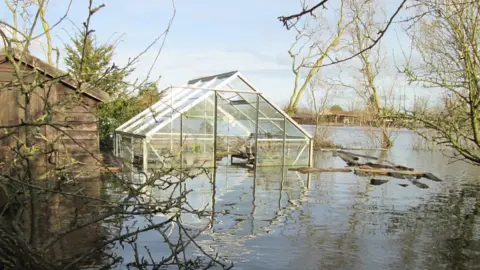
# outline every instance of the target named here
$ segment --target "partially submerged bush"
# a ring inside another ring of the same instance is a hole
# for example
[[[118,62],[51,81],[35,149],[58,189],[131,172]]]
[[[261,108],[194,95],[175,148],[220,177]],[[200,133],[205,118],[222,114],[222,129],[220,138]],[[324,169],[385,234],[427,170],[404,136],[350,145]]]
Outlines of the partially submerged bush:
[[[333,149],[331,148],[337,149],[342,147],[341,145],[337,144],[333,141],[332,136],[333,132],[332,131],[329,127],[325,127],[317,126],[315,132],[314,131],[313,143],[313,147],[315,150],[328,148],[329,149]]]

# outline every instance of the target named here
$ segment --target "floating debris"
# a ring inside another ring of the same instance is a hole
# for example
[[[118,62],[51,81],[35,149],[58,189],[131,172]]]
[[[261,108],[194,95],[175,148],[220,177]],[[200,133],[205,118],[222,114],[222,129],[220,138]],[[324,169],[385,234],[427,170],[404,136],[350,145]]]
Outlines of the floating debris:
[[[370,181],[370,184],[375,185],[382,185],[390,181],[388,180],[380,179],[376,179],[372,178]]]
[[[377,176],[375,175],[387,176],[396,178],[409,180],[414,185],[423,189],[430,188],[427,184],[421,182],[417,179],[424,178],[438,182],[443,181],[431,173],[415,171],[414,168],[410,168],[402,165],[397,165],[386,160],[383,160],[391,165],[370,162],[362,163],[359,161],[359,157],[367,159],[376,159],[374,157],[352,153],[344,151],[339,151],[335,154],[342,159],[349,166],[355,166],[354,173],[360,176]],[[371,179],[371,184],[376,185],[380,185],[385,183],[389,180]]]
[[[292,171],[297,171],[301,173],[311,173],[330,172],[350,172],[353,170],[350,168],[318,168],[304,167],[300,167],[298,168],[290,168],[287,170]]]

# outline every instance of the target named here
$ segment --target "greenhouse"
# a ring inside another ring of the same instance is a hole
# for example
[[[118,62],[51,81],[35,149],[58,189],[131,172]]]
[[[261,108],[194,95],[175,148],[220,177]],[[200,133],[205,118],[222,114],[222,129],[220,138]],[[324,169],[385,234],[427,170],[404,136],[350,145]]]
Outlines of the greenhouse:
[[[215,167],[219,164],[241,163],[253,166],[311,166],[312,142],[311,136],[282,110],[269,101],[238,72],[236,71],[192,80],[183,86],[170,87],[163,92],[160,100],[116,129],[115,134],[115,155],[127,163],[134,164],[146,170],[161,167]]]

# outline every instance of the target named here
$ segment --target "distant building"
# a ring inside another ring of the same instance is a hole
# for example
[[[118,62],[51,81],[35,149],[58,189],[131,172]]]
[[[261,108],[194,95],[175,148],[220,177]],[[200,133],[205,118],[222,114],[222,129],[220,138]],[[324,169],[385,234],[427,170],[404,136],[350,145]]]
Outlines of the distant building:
[[[317,122],[325,124],[334,124],[353,125],[357,124],[360,116],[356,112],[352,112],[342,111],[333,112],[329,110],[325,110],[317,114],[309,112],[303,112],[295,113],[291,118],[300,124],[313,125],[317,124]]]

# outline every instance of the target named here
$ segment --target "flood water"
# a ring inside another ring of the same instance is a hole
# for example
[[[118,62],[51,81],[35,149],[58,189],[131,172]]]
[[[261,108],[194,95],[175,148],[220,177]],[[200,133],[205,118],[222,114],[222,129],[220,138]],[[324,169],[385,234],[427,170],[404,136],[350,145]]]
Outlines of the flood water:
[[[382,155],[394,163],[433,173],[444,181],[438,182],[422,179],[430,188],[422,189],[414,186],[407,180],[393,179],[382,185],[371,185],[369,178],[347,173],[300,174],[280,167],[260,168],[255,172],[246,168],[231,166],[219,166],[212,179],[202,176],[190,181],[189,186],[193,190],[188,201],[196,207],[213,206],[215,216],[203,219],[189,218],[184,221],[192,226],[212,224],[197,240],[201,247],[212,254],[217,253],[234,263],[234,269],[480,269],[480,168],[461,162],[454,163],[438,151],[424,151],[412,150],[412,132],[399,131],[393,148]],[[332,129],[334,141],[343,145],[363,147],[363,129],[351,127],[336,127]],[[138,246],[147,246],[158,259],[168,251],[165,245],[147,232],[138,237]],[[316,152],[314,156],[316,167],[344,167],[344,162],[330,152]],[[117,253],[126,257],[131,256],[131,249],[118,247]],[[356,152],[379,156],[382,152],[369,150]],[[398,184],[409,184],[405,188]],[[127,269],[124,264],[120,269]]]

